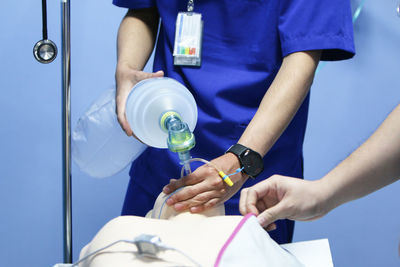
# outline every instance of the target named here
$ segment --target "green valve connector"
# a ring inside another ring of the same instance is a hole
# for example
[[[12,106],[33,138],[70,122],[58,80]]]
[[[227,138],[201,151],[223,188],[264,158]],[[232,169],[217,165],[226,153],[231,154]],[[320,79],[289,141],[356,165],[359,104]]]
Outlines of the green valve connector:
[[[186,123],[182,122],[180,115],[176,112],[172,111],[168,111],[162,115],[160,121],[160,125],[163,130],[168,132],[167,144],[169,149],[173,152],[185,152],[191,150],[195,145],[195,138],[193,134],[188,127]]]
[[[167,141],[168,147],[171,151],[176,152],[182,152],[191,150],[195,145],[195,137],[190,131],[186,123],[180,122],[178,122],[173,126],[169,128]]]

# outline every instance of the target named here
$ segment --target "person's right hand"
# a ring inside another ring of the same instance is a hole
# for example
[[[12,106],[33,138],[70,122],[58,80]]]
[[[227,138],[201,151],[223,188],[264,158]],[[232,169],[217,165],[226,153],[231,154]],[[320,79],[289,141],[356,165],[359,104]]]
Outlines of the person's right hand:
[[[329,209],[326,205],[327,192],[324,191],[320,181],[308,181],[290,177],[275,175],[251,187],[243,189],[240,197],[239,208],[242,215],[250,213],[256,214],[260,225],[268,230],[274,230],[277,226],[273,223],[279,219],[301,220],[302,221],[313,220],[321,217],[327,213]]]
[[[126,108],[126,102],[129,94],[134,85],[140,81],[148,78],[159,77],[163,77],[165,72],[160,71],[153,73],[148,73],[141,71],[136,70],[131,68],[127,66],[118,66],[116,73],[116,86],[117,84],[116,93],[116,110],[118,121],[122,128],[128,136],[132,136],[136,137],[127,121],[125,112]]]

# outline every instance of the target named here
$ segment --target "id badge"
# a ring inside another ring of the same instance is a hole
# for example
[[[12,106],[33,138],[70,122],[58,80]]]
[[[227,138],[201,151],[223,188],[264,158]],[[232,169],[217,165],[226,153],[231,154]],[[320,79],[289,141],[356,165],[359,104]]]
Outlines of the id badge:
[[[198,13],[190,12],[179,12],[177,17],[174,47],[173,55],[174,57],[174,65],[185,66],[201,66],[201,52],[202,38],[203,26],[202,15]]]

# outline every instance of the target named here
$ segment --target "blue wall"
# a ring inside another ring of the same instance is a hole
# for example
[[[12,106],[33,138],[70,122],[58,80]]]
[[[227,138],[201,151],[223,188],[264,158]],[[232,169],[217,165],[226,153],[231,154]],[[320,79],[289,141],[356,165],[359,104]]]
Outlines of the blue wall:
[[[1,35],[0,72],[0,169],[1,173],[0,186],[0,256],[3,266],[50,266],[63,260],[62,242],[61,149],[61,56],[48,66],[37,63],[32,56],[32,47],[41,37],[41,12],[40,1],[0,1],[0,31]],[[396,104],[400,102],[399,74],[400,66],[400,18],[395,14],[396,1],[368,1],[355,27],[356,46],[359,53],[353,60],[327,64],[316,77],[312,91],[309,122],[305,144],[305,173],[308,180],[321,177],[367,138]],[[396,183],[363,199],[344,205],[318,221],[297,223],[295,241],[323,238],[329,237],[335,266],[399,266],[398,245],[400,238],[399,194],[400,184]],[[98,95],[114,84],[115,52],[115,42],[118,25],[125,11],[111,5],[109,1],[72,1],[72,125]],[[73,240],[75,261],[80,250],[108,220],[119,215],[128,180],[127,170],[112,178],[99,180],[86,176],[73,165]],[[58,44],[60,50],[60,2],[49,0],[48,9],[49,37]]]

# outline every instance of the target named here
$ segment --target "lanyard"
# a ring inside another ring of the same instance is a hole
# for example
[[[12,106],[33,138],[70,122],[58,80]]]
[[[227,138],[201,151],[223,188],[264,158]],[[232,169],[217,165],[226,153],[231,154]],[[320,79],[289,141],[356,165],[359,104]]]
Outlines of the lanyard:
[[[193,12],[194,8],[194,0],[188,0],[187,9],[188,12]]]

